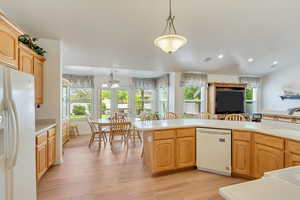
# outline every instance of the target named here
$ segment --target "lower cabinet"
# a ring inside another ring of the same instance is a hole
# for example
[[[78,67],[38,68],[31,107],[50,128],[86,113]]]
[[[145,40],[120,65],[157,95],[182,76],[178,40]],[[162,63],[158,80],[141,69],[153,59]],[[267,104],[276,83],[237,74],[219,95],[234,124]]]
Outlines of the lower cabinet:
[[[48,169],[47,154],[47,132],[45,132],[36,137],[36,179],[39,180],[44,174],[47,170]]]
[[[181,138],[177,138],[176,141],[176,148],[175,146],[176,152],[176,166],[177,168],[193,166],[195,165],[195,156],[196,158],[195,151],[196,147],[195,142],[195,137],[185,137]]]
[[[286,147],[285,160],[285,167],[300,166],[300,142],[295,141],[291,140],[286,140],[285,147]]]
[[[36,136],[36,178],[38,182],[40,179],[54,163],[55,159],[56,139],[55,127],[47,131]]]
[[[233,173],[240,174],[238,175],[250,176],[251,170],[250,172],[251,154],[251,145],[250,141],[245,141],[233,140],[232,147],[233,151],[232,156],[232,167]]]
[[[255,144],[255,151],[254,158],[255,156],[254,163],[254,176],[255,178],[259,178],[263,176],[265,171],[266,172],[279,169],[280,169],[284,167],[284,154],[283,150],[281,150],[271,147],[264,145],[259,144]]]
[[[147,136],[144,136],[144,147],[145,155],[146,165],[151,168],[152,173],[167,171],[175,169],[183,168],[188,167],[195,166],[196,155],[195,134],[195,128],[190,128],[188,129],[180,129],[168,130],[156,131]],[[147,137],[154,138],[151,140]]]
[[[158,172],[162,171],[171,170],[175,168],[175,158],[174,154],[175,144],[175,140],[173,139],[162,139],[164,140],[160,140],[154,141],[153,146],[154,150],[153,155],[153,171]]]
[[[47,151],[48,151],[47,153],[48,157],[47,162],[48,160],[48,167],[52,166],[54,164],[56,153],[56,139],[55,128],[53,128],[48,131],[48,138]]]

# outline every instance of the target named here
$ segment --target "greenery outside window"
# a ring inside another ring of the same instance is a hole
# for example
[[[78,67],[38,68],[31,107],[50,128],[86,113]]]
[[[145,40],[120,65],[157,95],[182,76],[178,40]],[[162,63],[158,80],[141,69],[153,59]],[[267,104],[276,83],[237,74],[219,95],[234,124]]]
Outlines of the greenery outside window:
[[[184,118],[193,118],[197,116],[201,111],[201,87],[197,86],[185,86],[184,89]]]
[[[110,90],[101,90],[100,93],[100,118],[109,118],[111,116],[112,112],[112,91]]]
[[[256,113],[257,101],[257,88],[246,88],[245,103],[246,108],[245,110],[246,114],[252,115],[255,111]]]
[[[153,110],[153,90],[148,90],[136,89],[135,94],[135,100],[136,116],[140,116],[143,112],[152,112]]]
[[[72,119],[76,119],[85,118],[90,115],[92,114],[92,101],[93,93],[91,88],[71,88],[70,91],[70,118]]]
[[[158,109],[159,113],[163,115],[168,112],[169,107],[167,106],[169,106],[168,102],[169,98],[168,95],[169,97],[169,88],[159,88],[158,91]]]

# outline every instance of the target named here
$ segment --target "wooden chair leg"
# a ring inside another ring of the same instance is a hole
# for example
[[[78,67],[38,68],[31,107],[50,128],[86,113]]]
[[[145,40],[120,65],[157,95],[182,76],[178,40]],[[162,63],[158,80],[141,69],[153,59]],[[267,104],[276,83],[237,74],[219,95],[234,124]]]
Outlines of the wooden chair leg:
[[[93,132],[92,135],[90,139],[89,145],[89,149],[94,141],[95,135]]]
[[[141,142],[142,142],[142,138],[140,134],[140,131],[137,130],[137,134],[140,141]]]

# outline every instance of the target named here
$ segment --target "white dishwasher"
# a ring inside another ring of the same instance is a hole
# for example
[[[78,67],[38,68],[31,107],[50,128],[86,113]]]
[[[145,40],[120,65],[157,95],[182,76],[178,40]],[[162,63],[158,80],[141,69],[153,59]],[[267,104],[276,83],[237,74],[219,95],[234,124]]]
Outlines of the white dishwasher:
[[[231,130],[220,129],[206,128],[197,128],[196,140],[196,144],[197,152],[196,151],[197,169],[210,172],[230,176],[231,174]]]

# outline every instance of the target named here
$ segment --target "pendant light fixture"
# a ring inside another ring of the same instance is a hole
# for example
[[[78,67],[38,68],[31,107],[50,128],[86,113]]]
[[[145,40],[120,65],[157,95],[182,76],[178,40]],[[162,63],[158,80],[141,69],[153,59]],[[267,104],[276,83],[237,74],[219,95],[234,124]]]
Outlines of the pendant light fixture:
[[[117,80],[116,81],[113,71],[111,71],[109,80],[106,82],[102,84],[102,88],[112,88],[110,89],[118,88],[120,87],[119,83],[121,82]]]
[[[169,16],[167,19],[167,23],[164,30],[163,35],[154,40],[154,44],[162,50],[167,53],[171,54],[175,52],[187,43],[187,39],[185,37],[178,35],[175,28],[174,23],[175,16],[172,16],[172,4],[171,0],[169,0]]]

